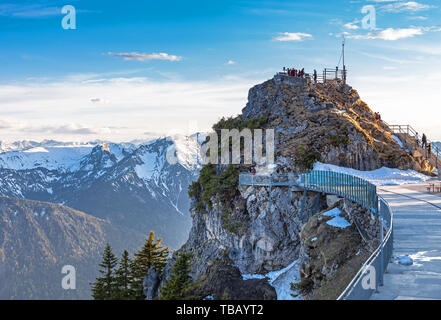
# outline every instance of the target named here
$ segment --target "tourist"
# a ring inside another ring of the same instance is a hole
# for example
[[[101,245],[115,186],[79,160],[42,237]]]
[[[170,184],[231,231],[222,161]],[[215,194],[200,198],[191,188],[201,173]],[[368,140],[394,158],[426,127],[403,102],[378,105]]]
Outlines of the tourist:
[[[432,145],[430,142],[427,146],[428,159],[429,158],[430,158],[432,150]]]
[[[415,137],[417,146],[419,147],[419,143],[420,145],[419,140],[419,135],[417,131]]]
[[[427,146],[427,138],[425,134],[423,132],[422,141],[422,148],[426,148]]]

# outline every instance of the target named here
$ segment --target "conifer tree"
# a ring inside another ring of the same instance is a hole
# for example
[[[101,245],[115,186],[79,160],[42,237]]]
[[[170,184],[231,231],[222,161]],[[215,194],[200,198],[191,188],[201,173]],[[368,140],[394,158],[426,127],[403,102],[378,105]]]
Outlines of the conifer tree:
[[[155,268],[161,274],[167,262],[168,254],[168,247],[162,246],[162,239],[160,238],[155,241],[155,233],[151,230],[150,233],[144,244],[139,251],[135,253],[132,265],[132,288],[134,292],[134,299],[145,299],[145,296],[143,292],[143,280],[150,268]]]
[[[127,300],[133,298],[133,292],[131,288],[132,281],[131,270],[131,262],[128,251],[124,249],[122,256],[120,260],[118,269],[115,272],[116,291],[115,292],[114,298],[121,300]]]
[[[114,269],[118,262],[118,260],[112,251],[111,245],[107,243],[103,255],[103,261],[98,265],[102,268],[98,271],[102,274],[102,277],[96,278],[96,282],[92,285],[92,295],[95,300],[109,300],[114,298],[116,290],[116,284],[115,280]]]
[[[176,300],[185,299],[186,291],[192,283],[192,279],[190,275],[191,262],[191,253],[186,253],[180,252],[172,268],[171,273],[170,279],[166,282],[164,286],[161,290],[160,300]]]

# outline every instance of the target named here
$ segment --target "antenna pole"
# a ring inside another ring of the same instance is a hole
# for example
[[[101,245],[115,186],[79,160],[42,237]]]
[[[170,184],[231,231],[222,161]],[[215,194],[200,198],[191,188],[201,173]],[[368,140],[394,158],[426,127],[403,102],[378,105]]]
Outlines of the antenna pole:
[[[346,84],[346,74],[345,57],[345,39],[343,35],[342,49],[343,65],[343,83]]]

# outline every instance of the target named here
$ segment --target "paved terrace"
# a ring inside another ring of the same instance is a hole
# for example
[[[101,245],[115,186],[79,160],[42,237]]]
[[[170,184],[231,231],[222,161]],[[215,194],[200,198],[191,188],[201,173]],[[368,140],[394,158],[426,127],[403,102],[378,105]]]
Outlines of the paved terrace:
[[[425,299],[441,299],[441,196],[425,193],[425,185],[414,185],[379,187],[378,191],[389,204],[394,213],[394,261],[388,265],[388,272],[384,276],[384,286],[379,288],[379,293],[373,294],[372,299],[378,300],[391,299],[402,300]],[[400,265],[396,260],[396,256],[409,255],[413,260],[413,265],[409,266]]]

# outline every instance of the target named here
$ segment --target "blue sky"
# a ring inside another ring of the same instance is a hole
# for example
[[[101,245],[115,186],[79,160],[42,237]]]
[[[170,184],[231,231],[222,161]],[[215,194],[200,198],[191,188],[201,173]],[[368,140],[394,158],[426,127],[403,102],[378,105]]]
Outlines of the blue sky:
[[[439,91],[441,76],[441,2],[432,0],[414,1],[320,1],[152,1],[98,1],[94,0],[58,1],[15,1],[3,0],[0,4],[0,40],[3,45],[0,51],[0,134],[4,140],[53,138],[63,140],[92,140],[98,138],[123,141],[208,129],[219,117],[238,114],[245,105],[248,88],[269,78],[283,66],[304,67],[308,70],[335,67],[339,60],[342,35],[346,37],[346,63],[349,70],[349,82],[369,105],[391,124],[410,124],[437,140],[441,140]],[[60,10],[66,4],[76,8],[76,30],[64,30],[60,24],[64,16]],[[364,29],[361,21],[366,15],[360,11],[368,4],[376,8],[376,29]]]

